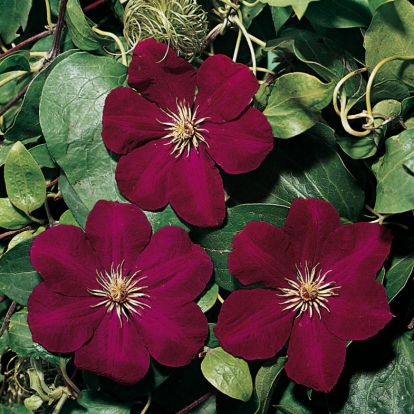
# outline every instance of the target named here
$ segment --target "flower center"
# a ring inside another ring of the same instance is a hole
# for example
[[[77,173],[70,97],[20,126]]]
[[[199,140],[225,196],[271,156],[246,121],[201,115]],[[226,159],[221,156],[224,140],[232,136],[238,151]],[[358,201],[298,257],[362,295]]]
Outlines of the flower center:
[[[194,147],[198,154],[199,141],[209,146],[203,137],[202,132],[207,132],[207,130],[199,127],[207,118],[203,118],[197,119],[197,107],[193,112],[190,106],[183,102],[177,102],[177,112],[175,113],[169,110],[163,111],[171,120],[171,122],[157,121],[166,127],[167,134],[161,138],[171,140],[165,144],[168,145],[173,144],[174,146],[171,154],[177,153],[175,158],[179,157],[187,148],[187,157],[190,153],[191,147]]]
[[[333,287],[331,286],[336,283],[333,281],[325,283],[326,276],[332,270],[329,270],[323,274],[321,269],[317,272],[318,264],[310,269],[306,261],[305,268],[301,271],[297,265],[297,281],[286,279],[288,283],[292,288],[278,288],[282,292],[279,296],[289,298],[280,304],[288,304],[283,310],[290,310],[295,311],[299,310],[299,316],[308,309],[310,317],[312,317],[314,308],[321,319],[321,308],[323,308],[329,312],[328,303],[328,298],[331,296],[339,296],[334,290],[339,289],[341,286]]]
[[[105,306],[108,313],[115,309],[122,328],[122,316],[128,323],[129,317],[132,313],[142,316],[139,310],[152,307],[139,298],[149,298],[148,294],[141,292],[149,287],[147,286],[138,286],[140,282],[146,278],[146,276],[136,279],[135,277],[140,271],[135,272],[131,275],[124,276],[123,271],[123,262],[115,268],[112,263],[110,272],[105,271],[104,273],[96,271],[97,275],[96,279],[99,285],[103,289],[86,289],[92,295],[104,299],[91,307]]]

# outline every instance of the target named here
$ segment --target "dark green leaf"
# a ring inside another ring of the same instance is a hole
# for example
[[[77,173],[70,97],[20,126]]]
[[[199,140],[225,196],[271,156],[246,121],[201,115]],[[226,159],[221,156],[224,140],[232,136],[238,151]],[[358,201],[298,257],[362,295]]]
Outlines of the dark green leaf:
[[[51,157],[48,149],[46,144],[40,144],[30,149],[29,152],[33,157],[39,166],[50,168],[54,168],[56,167],[56,163],[54,161]]]
[[[85,16],[80,5],[79,0],[69,0],[66,9],[65,21],[66,21],[71,39],[76,46],[81,50],[99,52],[103,54],[106,54],[103,46],[113,43],[113,40],[109,38],[101,36],[94,32],[91,28],[94,24]]]
[[[0,60],[0,73],[3,73],[11,71],[30,71],[30,65],[29,58],[30,56],[28,51],[22,51],[17,51],[10,54]]]
[[[323,199],[333,204],[341,216],[350,222],[357,221],[361,210],[364,204],[364,192],[345,165],[337,149],[333,130],[325,125],[319,124],[302,135],[291,140],[275,140],[275,147],[273,151],[256,171],[240,176],[232,176],[226,177],[227,191],[237,202],[242,203],[261,202],[289,207],[294,198],[318,198]]]
[[[32,243],[32,239],[20,243],[10,250],[5,253],[0,259],[0,291],[21,305],[27,305],[27,300],[33,289],[41,280],[40,276],[33,268],[30,261],[29,250]]]
[[[290,7],[271,7],[271,11],[273,23],[274,24],[275,32],[278,33],[282,28],[288,20],[289,18],[292,14],[292,8]]]
[[[377,198],[374,210],[380,213],[398,213],[414,209],[414,192],[412,191],[414,184],[414,129],[409,129],[396,136],[387,139],[385,146],[386,150],[386,154],[373,164],[372,169],[377,179]]]
[[[6,44],[9,44],[19,36],[18,31],[20,27],[25,30],[32,5],[32,0],[0,0],[0,35]]]
[[[252,379],[250,373],[248,365],[244,359],[236,358],[229,354],[219,347],[214,349],[207,353],[201,365],[201,369],[204,376],[209,382],[221,392],[233,398],[244,401],[248,401],[251,396],[253,389]]]
[[[269,98],[267,107],[263,112],[272,126],[274,136],[280,138],[290,138],[298,135],[310,128],[318,122],[320,115],[319,111],[328,105],[332,101],[333,84],[324,84],[315,77],[305,73],[296,72],[288,74],[282,76],[276,80]]]
[[[365,371],[359,370],[351,377],[349,385],[349,396],[343,408],[337,413],[346,414],[396,413],[407,414],[411,414],[414,409],[414,349],[411,331],[408,331],[393,341],[393,352],[379,369]]]
[[[107,151],[101,137],[102,119],[102,112],[105,99],[109,91],[123,83],[126,75],[126,68],[122,65],[107,57],[94,56],[80,51],[68,57],[57,65],[46,80],[40,104],[40,121],[47,145],[51,155],[64,171],[70,185],[84,206],[90,210],[99,199],[116,200],[122,200],[118,191],[114,175],[116,161],[111,153]],[[74,216],[79,223],[83,224],[74,209],[68,204]]]
[[[293,9],[298,18],[301,19],[305,13],[308,7],[310,2],[321,1],[319,0],[260,0],[261,2],[268,3],[270,6],[283,7],[291,6]]]
[[[166,207],[158,211],[154,212],[144,211],[147,217],[151,224],[153,231],[154,232],[166,226],[171,226],[171,225],[180,227],[187,231],[189,230],[188,225],[181,221],[169,204]]]
[[[260,404],[259,408],[254,414],[267,414],[271,398],[277,382],[285,364],[287,359],[286,357],[280,357],[278,358],[274,358],[264,363],[257,373],[255,380],[255,388]]]
[[[39,166],[21,142],[16,142],[10,150],[5,162],[4,175],[7,193],[11,202],[18,208],[23,211],[28,215],[35,210],[42,206],[46,197],[46,193],[45,180],[42,172]]]
[[[25,141],[33,138],[37,138],[42,135],[39,118],[39,103],[44,84],[47,77],[56,65],[67,57],[76,52],[72,49],[71,51],[63,53],[53,60],[53,61],[48,67],[37,74],[30,84],[23,100],[21,108],[17,115],[11,128],[6,133],[6,138],[11,141]]]
[[[364,43],[366,50],[366,64],[372,71],[375,67],[382,59],[394,56],[414,55],[414,42],[408,39],[413,39],[414,35],[414,7],[408,1],[402,0],[397,0],[382,4],[376,10],[373,17],[372,22],[366,33]],[[414,87],[414,67],[411,61],[397,60],[383,65],[376,75],[373,90],[376,99],[392,98],[400,101],[409,95],[408,91]]]
[[[72,225],[79,227],[79,225],[75,218],[73,216],[70,210],[66,210],[61,216],[59,220],[59,224],[63,224]]]
[[[0,414],[32,414],[32,411],[29,411],[24,405],[14,404],[10,404],[2,404],[0,407]]]

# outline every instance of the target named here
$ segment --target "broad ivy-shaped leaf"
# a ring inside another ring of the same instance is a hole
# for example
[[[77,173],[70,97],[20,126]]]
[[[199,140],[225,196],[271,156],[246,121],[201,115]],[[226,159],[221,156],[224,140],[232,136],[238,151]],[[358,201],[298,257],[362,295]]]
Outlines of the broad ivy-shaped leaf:
[[[40,103],[40,121],[46,142],[51,155],[63,170],[71,187],[84,205],[90,210],[99,199],[114,200],[122,200],[119,194],[114,176],[116,161],[115,157],[107,151],[101,137],[103,105],[107,94],[114,88],[123,84],[126,74],[126,67],[108,57],[95,56],[84,52],[79,52],[69,56],[58,64],[49,75],[45,83]],[[82,225],[74,211],[72,211],[77,221]]]
[[[380,213],[398,213],[408,211],[414,209],[414,129],[409,129],[396,136],[390,138],[385,142],[386,153],[372,165],[372,169],[377,179],[377,197],[374,210]]]
[[[17,33],[20,27],[24,31],[26,27],[30,10],[32,6],[32,0],[0,0],[0,35],[6,44],[12,43],[20,35]]]
[[[40,283],[41,279],[40,275],[36,272],[31,264],[30,259],[29,250],[32,244],[33,239],[29,239],[21,242],[10,250],[7,251],[0,259],[0,291],[7,296],[18,303],[25,306],[27,305],[27,301],[34,287]]]
[[[19,209],[23,211],[29,216],[35,210],[42,206],[46,197],[46,193],[45,180],[42,172],[39,166],[31,155],[21,142],[16,142],[11,149],[5,162],[4,175],[7,193],[11,202]]]
[[[366,27],[369,25],[371,18],[371,12],[368,0],[322,0],[318,2],[311,3],[306,12],[306,17],[313,22],[323,27],[336,28]]]
[[[249,368],[247,362],[240,358],[237,358],[227,353],[220,346],[208,352],[201,364],[201,369],[204,376],[211,384],[221,392],[233,398],[244,401],[248,401],[252,394],[253,390],[252,380]]]
[[[29,52],[24,50],[20,50],[22,51],[17,51],[10,54],[6,56],[0,60],[0,73],[3,73],[11,71],[30,71]]]
[[[291,6],[293,9],[298,18],[301,19],[305,13],[308,7],[309,3],[317,1],[321,1],[319,0],[259,0],[262,2],[269,4],[270,6],[283,7]]]
[[[366,49],[366,64],[372,71],[379,62],[386,58],[397,56],[401,56],[414,55],[414,6],[405,0],[396,0],[380,5],[375,12],[371,24],[366,32],[364,44]],[[414,87],[414,69],[413,60],[397,60],[384,64],[376,75],[373,90],[376,99],[392,98],[397,100],[401,100],[409,95],[409,90]]]
[[[325,84],[315,77],[305,73],[296,72],[284,75],[276,80],[272,91],[268,101],[268,105],[263,112],[272,126],[274,136],[278,138],[290,138],[298,135],[310,128],[318,122],[320,115],[320,110],[324,108],[332,101],[333,83]]]

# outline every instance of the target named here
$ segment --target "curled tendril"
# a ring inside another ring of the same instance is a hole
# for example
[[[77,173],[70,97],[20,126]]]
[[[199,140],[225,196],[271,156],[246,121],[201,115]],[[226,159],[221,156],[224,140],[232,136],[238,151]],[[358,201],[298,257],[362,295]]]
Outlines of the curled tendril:
[[[395,116],[389,117],[379,113],[375,113],[372,111],[371,94],[374,79],[380,68],[386,63],[396,60],[414,60],[414,55],[409,55],[407,56],[394,56],[382,59],[374,68],[371,73],[368,80],[365,97],[366,105],[366,109],[357,114],[351,115],[347,115],[352,106],[347,108],[347,97],[344,90],[339,94],[340,89],[347,80],[356,75],[368,70],[368,67],[358,69],[349,73],[340,80],[336,86],[333,93],[333,107],[338,116],[340,116],[342,125],[345,131],[351,135],[359,137],[364,137],[370,134],[375,129],[382,127],[396,118]],[[348,121],[352,119],[358,119],[360,118],[365,118],[366,122],[363,126],[364,131],[356,131],[350,126]],[[375,117],[384,119],[379,125],[375,125]],[[340,106],[338,106],[338,98],[340,95]],[[400,120],[401,125],[404,127],[404,123]]]

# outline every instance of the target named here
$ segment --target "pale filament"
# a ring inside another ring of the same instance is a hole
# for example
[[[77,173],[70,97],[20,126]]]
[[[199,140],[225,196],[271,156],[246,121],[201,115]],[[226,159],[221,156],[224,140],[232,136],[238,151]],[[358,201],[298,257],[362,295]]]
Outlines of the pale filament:
[[[96,270],[97,277],[96,280],[102,289],[86,289],[91,295],[103,298],[103,300],[91,307],[105,306],[108,313],[115,309],[122,328],[122,318],[125,317],[126,321],[129,322],[129,317],[132,313],[141,316],[140,310],[152,307],[138,298],[149,298],[150,296],[142,291],[148,288],[148,286],[138,286],[142,280],[148,277],[135,278],[140,271],[139,270],[130,275],[123,276],[123,262],[115,268],[112,263],[110,273],[106,271],[102,273]]]
[[[171,153],[172,154],[177,153],[176,158],[180,156],[186,148],[188,157],[192,146],[193,146],[198,154],[198,150],[199,142],[201,142],[208,146],[209,146],[205,140],[202,133],[208,130],[199,127],[208,117],[197,119],[198,106],[193,112],[189,105],[184,102],[177,102],[177,114],[170,110],[162,110],[171,120],[171,122],[162,122],[157,120],[159,123],[166,126],[167,135],[163,136],[162,139],[169,139],[171,140],[164,145],[175,145]]]
[[[282,310],[291,310],[294,312],[299,311],[297,317],[308,310],[311,318],[313,315],[313,310],[315,310],[321,320],[321,307],[329,312],[328,303],[328,298],[332,296],[339,296],[334,290],[339,289],[341,286],[333,287],[331,286],[336,283],[333,281],[325,283],[326,276],[332,270],[329,270],[322,275],[322,268],[317,273],[317,268],[319,264],[310,269],[307,261],[303,272],[296,265],[297,273],[297,281],[285,278],[291,288],[278,288],[282,292],[279,296],[290,298],[285,301],[280,303],[288,305]]]

